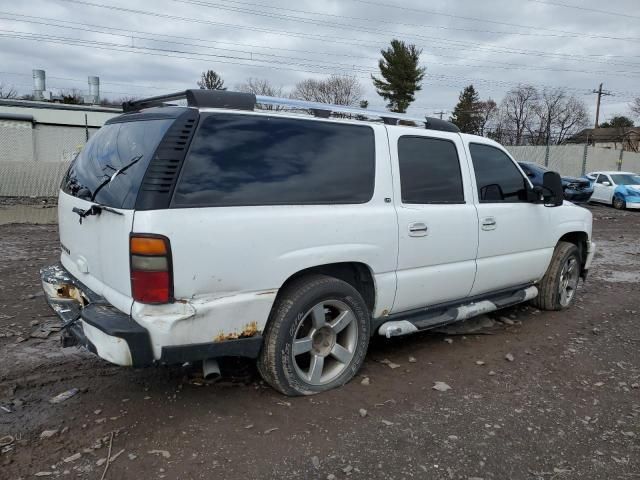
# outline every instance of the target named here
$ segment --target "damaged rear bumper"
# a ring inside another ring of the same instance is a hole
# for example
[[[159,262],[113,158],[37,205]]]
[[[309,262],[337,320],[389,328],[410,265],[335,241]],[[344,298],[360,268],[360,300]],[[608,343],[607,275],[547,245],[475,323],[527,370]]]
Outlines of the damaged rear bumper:
[[[258,357],[262,344],[262,337],[258,335],[252,337],[219,342],[163,346],[158,359],[154,354],[149,331],[137,322],[129,315],[117,309],[102,297],[94,292],[72,275],[60,263],[41,269],[41,279],[47,302],[64,323],[62,338],[63,346],[79,345],[112,363],[124,366],[143,367],[158,363],[174,364],[227,356]]]
[[[62,338],[63,346],[80,345],[108,361],[118,365],[139,367],[151,365],[154,361],[148,331],[132,320],[130,316],[118,310],[71,275],[60,263],[41,269],[41,279],[47,302],[64,323]]]

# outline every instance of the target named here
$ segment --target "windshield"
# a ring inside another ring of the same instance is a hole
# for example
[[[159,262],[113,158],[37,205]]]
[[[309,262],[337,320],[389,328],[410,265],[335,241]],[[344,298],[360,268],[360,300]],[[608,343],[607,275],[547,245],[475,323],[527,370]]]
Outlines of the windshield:
[[[616,185],[640,185],[640,175],[630,174],[612,174],[611,177],[613,181]]]
[[[61,187],[64,192],[82,199],[95,202],[109,207],[130,209],[134,208],[138,191],[148,165],[159,143],[174,119],[162,119],[108,124],[94,134],[68,170]]]

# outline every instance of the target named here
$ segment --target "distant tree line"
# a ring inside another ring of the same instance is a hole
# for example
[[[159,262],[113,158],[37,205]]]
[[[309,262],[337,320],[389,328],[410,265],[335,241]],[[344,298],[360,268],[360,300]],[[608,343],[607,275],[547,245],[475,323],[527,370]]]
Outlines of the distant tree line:
[[[522,84],[509,90],[499,104],[494,99],[481,100],[473,85],[469,85],[461,93],[450,120],[464,132],[492,137],[501,143],[515,145],[540,145],[564,143],[569,137],[588,126],[589,118],[587,108],[584,101],[568,93],[567,89],[549,87],[539,90],[532,85]]]

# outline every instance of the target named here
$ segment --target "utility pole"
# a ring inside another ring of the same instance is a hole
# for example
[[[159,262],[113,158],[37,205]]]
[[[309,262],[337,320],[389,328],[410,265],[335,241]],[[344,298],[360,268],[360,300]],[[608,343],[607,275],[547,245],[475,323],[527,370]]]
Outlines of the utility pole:
[[[439,117],[442,121],[443,117],[443,115],[448,112],[442,111],[438,111],[440,112],[434,112],[435,115],[439,115]]]
[[[593,90],[592,93],[597,94],[596,116],[595,117],[595,128],[599,128],[599,118],[601,99],[602,96],[610,96],[613,94],[609,91],[603,91],[602,86],[603,88],[603,83],[600,83],[598,90]]]

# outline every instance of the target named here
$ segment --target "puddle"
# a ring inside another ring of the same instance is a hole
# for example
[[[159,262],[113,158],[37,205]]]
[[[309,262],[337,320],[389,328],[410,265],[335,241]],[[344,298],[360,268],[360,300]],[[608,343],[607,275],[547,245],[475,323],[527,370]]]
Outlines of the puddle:
[[[12,205],[10,206],[0,206],[0,225],[15,223],[42,224],[53,224],[57,223],[57,207],[44,207],[40,205]]]

